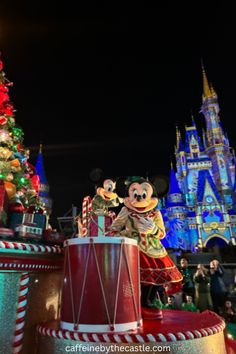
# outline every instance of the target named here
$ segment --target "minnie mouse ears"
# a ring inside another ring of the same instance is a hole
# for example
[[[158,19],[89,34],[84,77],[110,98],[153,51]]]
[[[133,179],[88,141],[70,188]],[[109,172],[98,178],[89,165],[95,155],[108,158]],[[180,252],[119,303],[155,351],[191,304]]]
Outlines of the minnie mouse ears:
[[[136,182],[138,183],[149,182],[153,187],[153,194],[154,196],[163,197],[168,193],[169,187],[169,180],[166,176],[162,175],[157,175],[150,179],[146,179],[142,177],[137,176],[127,177],[121,177],[117,179],[116,184],[116,191],[119,197],[123,198],[128,195],[127,194],[128,189],[131,184]]]
[[[169,179],[167,176],[163,175],[155,175],[157,176],[153,176],[150,180],[151,182],[154,186],[156,190],[158,197],[162,197],[166,196],[169,190]]]
[[[127,185],[130,184],[127,180],[127,178],[125,177],[119,177],[116,182],[116,191],[117,195],[121,198],[124,198],[127,194]]]

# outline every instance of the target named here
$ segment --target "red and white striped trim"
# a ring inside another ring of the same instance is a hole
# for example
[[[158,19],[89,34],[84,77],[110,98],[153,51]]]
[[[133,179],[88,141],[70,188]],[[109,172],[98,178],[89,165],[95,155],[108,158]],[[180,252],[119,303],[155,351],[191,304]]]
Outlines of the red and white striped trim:
[[[59,247],[61,246],[49,246],[45,245],[29,244],[17,242],[1,241],[0,242],[0,250],[3,249],[11,249],[30,252],[50,253],[55,253],[60,254],[62,251],[63,250]]]
[[[220,320],[220,323],[214,326],[207,328],[197,330],[182,332],[164,334],[160,333],[154,334],[135,334],[129,333],[125,334],[113,333],[82,333],[59,329],[53,329],[49,328],[44,325],[37,325],[37,331],[42,335],[62,339],[68,339],[78,341],[87,342],[122,343],[135,343],[166,342],[185,341],[191,339],[205,337],[217,333],[221,332],[225,329],[225,324],[223,320]]]
[[[61,270],[63,266],[59,265],[47,264],[42,264],[32,263],[34,264],[26,263],[16,263],[8,262],[4,261],[6,262],[0,262],[0,270],[5,270],[22,271],[30,271],[34,270],[41,271],[50,271]]]
[[[87,197],[84,197],[82,205],[82,217],[83,235],[85,235],[87,233],[88,229],[88,222],[89,214],[91,213],[92,209],[92,200],[90,196],[85,196]]]
[[[20,280],[20,284],[18,300],[16,315],[16,320],[14,336],[13,343],[13,354],[21,353],[22,350],[24,333],[25,319],[27,301],[27,297],[29,282],[29,274],[26,272],[21,274]]]
[[[3,236],[9,236],[13,237],[14,235],[14,231],[12,229],[0,227],[0,235]]]

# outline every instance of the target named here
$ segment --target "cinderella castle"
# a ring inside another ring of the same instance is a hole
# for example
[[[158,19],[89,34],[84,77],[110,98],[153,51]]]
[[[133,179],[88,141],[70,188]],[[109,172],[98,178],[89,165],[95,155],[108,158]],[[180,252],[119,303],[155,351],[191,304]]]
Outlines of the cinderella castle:
[[[170,179],[170,187],[162,209],[163,218],[166,226],[167,235],[165,241],[165,246],[171,248],[195,251],[204,248],[209,248],[215,245],[223,246],[229,244],[236,245],[236,227],[236,163],[234,151],[229,145],[229,141],[220,121],[218,100],[217,95],[213,87],[209,83],[203,66],[203,90],[201,111],[205,118],[206,125],[200,137],[195,123],[193,118],[191,126],[185,128],[185,135],[184,140],[181,135],[180,130],[176,127],[176,145],[175,149],[176,165],[176,173],[173,166],[171,166]]]

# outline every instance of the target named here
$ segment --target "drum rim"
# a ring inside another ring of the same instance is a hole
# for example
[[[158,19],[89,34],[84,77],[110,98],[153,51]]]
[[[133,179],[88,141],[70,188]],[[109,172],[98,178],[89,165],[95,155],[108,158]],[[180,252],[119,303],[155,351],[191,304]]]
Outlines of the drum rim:
[[[109,324],[79,324],[79,326],[78,330],[74,330],[74,325],[72,322],[60,321],[60,328],[63,330],[67,330],[75,332],[90,333],[107,333],[111,332],[114,333],[114,330],[111,330]],[[115,329],[115,333],[118,332],[123,332],[131,330],[137,330],[142,324],[142,318],[139,322],[137,321],[128,322],[120,323],[115,323],[114,325]]]
[[[110,237],[100,236],[98,237],[91,237],[75,238],[69,239],[65,241],[64,242],[64,247],[73,245],[84,244],[89,244],[91,241],[91,239],[93,243],[100,244],[121,244],[123,240],[124,244],[128,244],[137,246],[137,240],[125,237]]]

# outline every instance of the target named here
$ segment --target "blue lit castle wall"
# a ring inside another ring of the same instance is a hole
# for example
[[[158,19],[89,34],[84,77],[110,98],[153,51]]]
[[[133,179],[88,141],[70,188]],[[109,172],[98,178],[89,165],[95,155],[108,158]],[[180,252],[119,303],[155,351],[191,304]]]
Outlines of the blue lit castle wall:
[[[171,180],[169,192],[165,206],[165,210],[163,210],[163,219],[165,223],[166,231],[165,246],[167,247],[188,249],[190,246],[189,231],[188,218],[187,220],[188,211],[183,195],[178,185],[178,184],[173,167],[171,169],[170,182]]]
[[[201,111],[205,117],[206,129],[202,131],[202,135],[200,137],[193,117],[191,127],[185,127],[185,138],[183,141],[178,127],[176,130],[176,139],[177,141],[175,150],[176,162],[176,173],[172,165],[170,176],[170,187],[168,195],[166,199],[165,206],[162,210],[167,232],[165,244],[167,247],[178,248],[195,251],[196,248],[209,247],[216,243],[220,245],[230,243],[235,244],[236,224],[235,159],[232,149],[230,148],[228,139],[222,127],[219,116],[219,108],[217,95],[213,87],[209,85],[204,68],[203,69],[203,94]]]
[[[39,175],[40,182],[40,186],[39,195],[41,203],[43,204],[46,210],[48,215],[50,215],[52,210],[52,200],[49,193],[50,189],[49,184],[48,184],[45,172],[43,159],[42,148],[42,144],[40,144],[40,147],[39,152],[37,158],[36,164],[35,166],[38,177]]]

